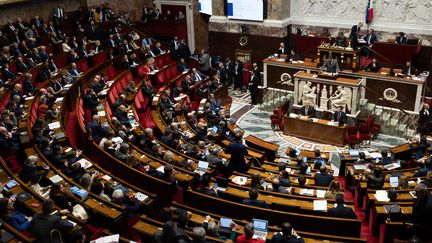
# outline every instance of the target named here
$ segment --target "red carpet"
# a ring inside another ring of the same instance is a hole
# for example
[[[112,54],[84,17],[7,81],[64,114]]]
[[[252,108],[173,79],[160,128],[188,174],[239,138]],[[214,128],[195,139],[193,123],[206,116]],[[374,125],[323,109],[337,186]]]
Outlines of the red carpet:
[[[362,238],[366,238],[368,243],[378,243],[379,239],[373,236],[369,228],[369,223],[365,220],[365,216],[363,211],[359,208],[358,209],[357,204],[354,204],[355,210],[356,216],[357,214],[358,219],[362,220],[361,232],[361,236]],[[344,190],[344,196],[345,200],[349,201],[354,199],[354,197],[350,191],[348,190]],[[343,177],[337,177],[338,180],[340,184],[341,188],[345,188],[345,178]]]

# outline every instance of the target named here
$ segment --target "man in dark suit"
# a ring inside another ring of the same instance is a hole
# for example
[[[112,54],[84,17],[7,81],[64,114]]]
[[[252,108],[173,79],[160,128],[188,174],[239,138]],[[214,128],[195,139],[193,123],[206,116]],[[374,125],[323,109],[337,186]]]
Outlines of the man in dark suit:
[[[242,135],[240,134],[236,134],[235,136],[235,140],[229,144],[225,153],[230,154],[231,154],[231,160],[230,158],[229,168],[232,170],[245,173],[248,169],[246,162],[244,157],[248,155],[248,151],[246,147],[242,142]]]
[[[264,208],[269,208],[264,200],[259,200],[257,199],[259,194],[257,189],[253,188],[251,188],[249,192],[249,199],[243,199],[242,202],[243,204],[247,204],[247,205],[259,207]]]
[[[358,48],[358,37],[360,30],[363,25],[363,23],[361,22],[357,25],[352,26],[349,38],[350,38],[351,46],[354,50],[357,50]]]
[[[18,73],[24,73],[30,69],[30,67],[29,67],[23,62],[22,57],[18,57],[16,63],[16,69]]]
[[[223,62],[220,62],[218,67],[217,74],[219,77],[220,83],[225,86],[227,83],[228,76],[227,71],[225,67]]]
[[[62,29],[62,23],[66,17],[64,8],[59,4],[58,3],[57,7],[53,8],[51,11],[56,28],[61,29]]]
[[[413,65],[412,67],[411,61],[407,61],[406,64],[407,65],[404,65],[402,69],[402,73],[409,76],[411,75],[415,75],[416,71],[416,69]]]
[[[101,139],[106,136],[107,129],[100,124],[100,120],[99,116],[95,115],[93,115],[92,120],[88,123],[88,127],[91,131],[93,139],[96,140]]]
[[[316,173],[314,178],[316,187],[317,186],[324,186],[326,187],[330,185],[331,181],[335,180],[334,179],[333,175],[329,174],[327,169],[326,165],[322,165],[320,168],[320,173]]]
[[[181,58],[185,59],[186,61],[189,60],[190,56],[191,56],[191,52],[189,47],[186,43],[184,39],[183,38],[180,42],[178,49],[178,56]]]
[[[407,37],[405,37],[405,33],[404,32],[400,32],[397,38],[396,39],[396,44],[407,44]]]
[[[255,105],[257,104],[258,94],[258,87],[261,83],[261,76],[259,71],[258,70],[256,71],[252,70],[250,71],[251,75],[249,85],[249,89],[251,97],[251,105]]]
[[[169,48],[171,55],[174,60],[178,60],[179,56],[178,57],[179,52],[178,54],[180,44],[178,40],[178,38],[176,35],[173,40],[172,39],[169,45]]]
[[[432,196],[425,184],[418,184],[415,188],[417,198],[415,200],[412,210],[412,217],[416,231],[416,232],[421,239],[426,239],[426,238],[430,240],[430,230],[432,227],[432,223],[431,219],[432,215]]]
[[[242,91],[243,85],[243,66],[240,60],[236,60],[234,67],[234,71],[233,69],[234,75],[234,90],[239,89],[239,91]]]
[[[273,243],[302,243],[306,242],[301,238],[293,228],[290,223],[286,222],[282,224],[282,231],[276,234],[274,234],[270,242]]]
[[[217,191],[213,189],[210,189],[210,184],[211,178],[208,174],[204,174],[201,181],[202,185],[197,188],[197,191],[204,194],[211,196],[218,196],[217,193]]]
[[[288,48],[286,48],[284,43],[282,42],[281,41],[280,46],[277,52],[279,58],[281,54],[288,55],[289,53],[289,52]]]
[[[32,19],[31,20],[31,24],[38,28],[39,29],[40,27],[41,29],[44,23],[44,20],[39,17],[40,16],[36,16]]]
[[[335,73],[337,74],[340,70],[338,63],[339,62],[335,59],[331,53],[330,53],[328,58],[324,63],[321,69],[331,73]]]
[[[333,120],[334,122],[338,122],[340,127],[346,123],[346,115],[344,111],[343,113],[343,109],[342,107],[338,107],[336,112],[335,112],[333,116]]]
[[[315,118],[316,114],[316,112],[313,106],[310,106],[310,102],[308,101],[307,101],[303,104],[305,105],[301,107],[299,111],[299,115],[304,116],[310,117],[311,118]]]
[[[424,103],[423,107],[420,111],[419,114],[418,125],[418,129],[421,136],[424,137],[428,136],[430,134],[432,122],[432,115],[430,110],[430,106],[428,103]]]
[[[372,63],[368,64],[365,69],[365,71],[375,72],[379,72],[379,71],[381,67],[375,58],[374,57]]]
[[[3,77],[6,81],[9,80],[14,80],[16,79],[16,75],[11,71],[9,69],[9,64],[7,63],[5,63],[2,71]]]
[[[374,29],[369,29],[366,37],[364,37],[365,42],[366,40],[366,45],[370,48],[374,47],[373,46],[377,41],[377,37],[374,31]],[[364,55],[368,56],[368,58],[371,54],[370,50],[365,48],[363,50]]]
[[[55,210],[54,206],[54,202],[50,199],[48,199],[43,202],[42,209],[42,213],[34,215],[31,221],[31,231],[33,236],[40,242],[51,242],[51,232],[54,230],[59,230],[62,235],[67,235],[73,228],[73,224],[67,220],[63,220],[60,215],[63,214],[70,213],[66,210],[63,210],[59,213],[51,214]]]
[[[344,218],[351,219],[356,219],[357,217],[352,208],[344,206],[344,197],[343,193],[338,193],[336,196],[336,202],[337,206],[333,208],[329,208],[327,212],[327,216],[332,217]]]
[[[186,71],[189,71],[189,68],[185,62],[186,61],[182,58],[181,57],[180,62],[177,67],[179,72],[182,73]]]

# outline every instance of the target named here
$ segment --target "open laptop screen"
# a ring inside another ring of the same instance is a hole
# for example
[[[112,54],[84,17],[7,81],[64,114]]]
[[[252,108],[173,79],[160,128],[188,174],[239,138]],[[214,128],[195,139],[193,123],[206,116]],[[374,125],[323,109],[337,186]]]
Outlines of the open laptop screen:
[[[253,219],[252,222],[255,230],[262,231],[267,231],[268,225],[268,221],[264,220],[257,219]]]

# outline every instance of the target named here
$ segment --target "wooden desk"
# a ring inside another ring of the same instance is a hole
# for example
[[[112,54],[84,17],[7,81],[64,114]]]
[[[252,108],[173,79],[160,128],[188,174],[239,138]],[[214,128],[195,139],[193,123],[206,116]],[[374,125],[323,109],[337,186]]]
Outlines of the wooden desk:
[[[273,143],[268,142],[261,139],[255,136],[251,135],[250,135],[245,138],[246,144],[250,147],[264,151],[266,156],[267,160],[272,161],[276,158],[276,154],[279,147],[279,146]]]
[[[327,144],[331,144],[339,146],[345,146],[344,137],[347,127],[346,123],[343,127],[329,125],[327,120],[318,119],[316,122],[310,120],[298,118],[293,118],[289,116],[284,116],[284,134],[307,139]]]
[[[359,60],[357,54],[358,53],[351,48],[347,48],[328,46],[320,45],[319,47],[318,45],[317,57],[319,61],[318,67],[320,67],[325,63],[323,62],[327,59],[331,53],[333,57],[337,58],[337,60],[339,64],[340,69],[357,70],[359,66]]]

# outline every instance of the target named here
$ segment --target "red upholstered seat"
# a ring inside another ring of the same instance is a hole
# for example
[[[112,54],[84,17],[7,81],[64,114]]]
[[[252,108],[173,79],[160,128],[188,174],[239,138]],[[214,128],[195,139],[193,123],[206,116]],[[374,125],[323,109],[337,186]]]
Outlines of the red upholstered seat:
[[[381,127],[381,125],[376,123],[375,122],[375,116],[371,115],[370,115],[367,120],[367,125],[369,128],[370,133],[375,137],[380,131]]]
[[[359,126],[359,137],[361,141],[367,141],[371,142],[369,141],[373,138],[370,135],[370,131],[368,125],[366,124],[364,124]]]
[[[351,127],[348,127],[345,139],[346,141],[350,146],[360,143],[360,137],[358,132],[358,128],[354,126],[349,126]]]

